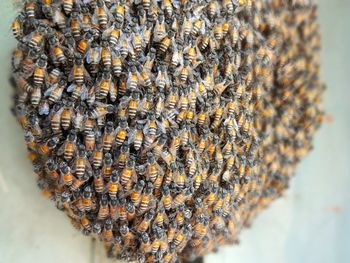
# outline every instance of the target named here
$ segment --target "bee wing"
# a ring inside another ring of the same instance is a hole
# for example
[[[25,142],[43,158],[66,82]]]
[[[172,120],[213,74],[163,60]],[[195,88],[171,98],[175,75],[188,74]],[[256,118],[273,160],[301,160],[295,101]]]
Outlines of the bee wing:
[[[74,68],[73,66],[68,77],[68,81],[71,82],[74,80]]]
[[[42,100],[42,101],[39,106],[39,115],[47,115],[49,114],[49,110],[50,110],[49,106],[46,100]]]
[[[127,107],[128,102],[130,101],[130,97],[126,96],[123,96],[120,100],[118,108]]]
[[[67,92],[73,92],[73,91],[76,87],[76,85],[77,84],[73,83],[67,87]]]
[[[57,9],[56,9],[54,14],[53,19],[52,17],[54,23],[60,23],[60,22],[64,21],[64,16],[62,16],[61,12]],[[63,20],[62,19],[63,17]]]
[[[179,9],[181,7],[181,3],[180,0],[175,0],[171,1],[171,4],[177,9]]]
[[[57,151],[57,155],[60,156],[64,154],[64,151],[66,143],[63,143],[59,148]]]
[[[157,204],[157,202],[156,198],[152,195],[150,199],[150,200],[147,211],[151,209],[152,209],[156,208]]]
[[[85,169],[87,173],[92,173],[92,167],[90,162],[86,157],[86,165]]]
[[[88,54],[87,52],[86,60],[88,64],[94,63],[98,63],[100,61],[101,57],[101,47],[97,47],[95,48],[90,48]]]
[[[130,132],[128,134],[128,142],[127,140],[128,144],[130,144],[134,141],[135,137],[135,133],[136,133],[135,129],[130,129]]]
[[[50,95],[54,88],[55,88],[59,85],[57,83],[47,89],[44,93],[45,98],[46,97]]]
[[[162,133],[166,133],[166,130],[162,122],[160,121],[156,121],[158,128],[160,129]]]
[[[90,81],[91,79],[91,77],[89,73],[84,66],[84,74],[85,80]]]
[[[115,28],[113,24],[112,26],[105,30],[102,34],[102,39],[107,39],[110,35],[113,29]]]
[[[86,100],[88,96],[88,92],[87,88],[85,84],[84,85],[83,83],[82,88],[81,100]]]
[[[157,162],[156,165],[159,175],[157,176],[163,176],[164,174],[164,170]]]
[[[145,126],[144,125],[143,131],[144,135],[147,135],[149,130],[149,122],[148,120]]]
[[[117,89],[117,85],[114,84],[114,82],[111,82],[110,85],[110,94],[109,92],[110,100],[113,102],[115,102],[117,95],[118,90]]]

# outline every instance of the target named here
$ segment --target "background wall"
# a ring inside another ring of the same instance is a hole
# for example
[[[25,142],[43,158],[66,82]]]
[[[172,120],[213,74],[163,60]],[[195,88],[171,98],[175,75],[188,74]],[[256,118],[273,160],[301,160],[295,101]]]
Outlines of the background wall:
[[[333,116],[333,122],[324,124],[314,140],[315,149],[303,160],[289,189],[282,198],[276,201],[255,220],[251,228],[243,231],[239,246],[221,248],[218,254],[211,254],[205,258],[206,263],[217,262],[234,262],[243,263],[258,262],[262,263],[289,262],[325,263],[332,262],[350,262],[350,190],[350,139],[350,89],[347,84],[350,78],[350,15],[350,1],[344,0],[325,1],[319,0],[320,22],[323,35],[322,66],[322,79],[326,82],[328,87],[325,97],[326,110]],[[81,263],[106,262],[104,250],[89,239],[82,236],[70,226],[67,218],[54,208],[53,204],[42,197],[35,184],[34,176],[31,172],[31,165],[26,158],[22,132],[9,110],[11,103],[11,88],[7,81],[9,70],[10,52],[14,44],[8,25],[14,17],[13,1],[0,1],[0,82],[2,89],[0,99],[0,209],[0,263],[33,263],[50,262]]]

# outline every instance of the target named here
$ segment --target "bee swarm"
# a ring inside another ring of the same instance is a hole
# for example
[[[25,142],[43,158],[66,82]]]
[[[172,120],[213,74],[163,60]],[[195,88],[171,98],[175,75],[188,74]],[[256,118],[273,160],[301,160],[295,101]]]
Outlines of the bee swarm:
[[[319,37],[316,6],[313,1],[303,0],[224,0],[220,1],[200,0],[97,0],[32,0],[25,2],[24,7],[13,23],[12,30],[19,43],[13,55],[13,75],[17,85],[14,112],[23,128],[30,159],[38,176],[38,184],[46,196],[54,200],[58,209],[65,211],[74,226],[85,234],[104,240],[109,256],[129,261],[152,262],[175,262],[180,258],[193,259],[226,244],[235,243],[243,226],[249,224],[257,213],[282,194],[302,157],[312,148],[311,140],[324,117],[320,100],[324,89],[319,80]]]

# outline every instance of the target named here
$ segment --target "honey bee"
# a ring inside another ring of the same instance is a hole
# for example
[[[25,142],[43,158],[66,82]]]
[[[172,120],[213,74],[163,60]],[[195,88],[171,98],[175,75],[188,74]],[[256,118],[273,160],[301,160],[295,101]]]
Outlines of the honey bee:
[[[80,220],[81,225],[88,231],[91,231],[92,229],[91,223],[90,223],[89,219],[85,216],[83,216]]]
[[[16,39],[19,39],[23,37],[23,23],[25,19],[23,15],[21,14],[16,17],[17,18],[13,21],[12,26],[12,32],[13,34]]]
[[[147,152],[147,160],[146,177],[147,178],[153,183],[155,183],[154,182],[158,176],[162,172],[161,168],[157,163],[155,157],[153,153],[149,152],[148,154]]]
[[[53,22],[57,25],[58,28],[62,30],[65,29],[66,25],[66,19],[64,13],[62,12],[58,9],[54,10],[54,13],[52,18]]]
[[[31,34],[27,37],[24,38],[24,40],[28,42],[28,46],[35,51],[40,50],[42,47],[44,36],[46,33],[46,28],[43,26],[39,26],[38,29]]]
[[[150,183],[149,181],[144,190],[144,193],[142,194],[139,206],[138,215],[141,215],[151,208],[154,204],[154,200],[152,194],[153,190],[153,186],[151,182]]]
[[[135,66],[131,66],[130,71],[127,82],[127,85],[128,89],[133,90],[131,91],[137,90],[138,84],[139,80],[138,82],[138,77],[137,70]]]
[[[139,107],[139,102],[140,94],[138,92],[134,91],[135,92],[132,92],[130,100],[128,102],[128,117],[132,119],[135,118],[136,115],[138,111]]]
[[[145,232],[141,232],[143,233],[140,233],[140,237],[141,241],[140,248],[144,253],[148,253],[151,252],[151,244],[149,235]]]
[[[117,51],[112,53],[112,62],[111,60],[113,74],[117,77],[119,77],[121,75],[122,71],[122,59],[119,51]]]
[[[109,213],[108,199],[106,195],[102,195],[101,197],[99,211],[98,210],[97,220],[104,220],[108,217]]]
[[[191,197],[192,193],[190,188],[187,188],[183,190],[185,191],[179,193],[174,197],[172,206],[174,207],[172,208],[176,208],[180,206],[184,205],[185,201],[189,198]]]
[[[97,1],[97,7],[94,16],[94,18],[98,23],[101,29],[106,29],[107,27],[111,16],[104,2],[105,1]]]
[[[187,235],[189,232],[189,230],[185,227],[184,227],[175,235],[174,240],[174,244],[177,248],[178,250],[178,247],[184,243],[187,237]]]
[[[171,17],[173,16],[173,12],[172,1],[168,0],[163,0],[162,3],[163,8],[165,12],[165,14],[167,17]]]
[[[134,51],[135,54],[139,54],[142,50],[143,48],[143,44],[142,35],[139,33],[137,28],[135,26],[133,29],[133,33],[131,37],[131,46],[133,47]]]
[[[122,221],[126,221],[127,219],[126,201],[126,199],[125,198],[121,198],[119,199],[118,200],[118,204],[117,208],[118,218]]]
[[[112,54],[107,41],[103,41],[101,45],[102,46],[101,53],[101,61],[104,67],[104,69],[108,71],[111,67],[112,63]]]
[[[135,181],[136,179],[135,165],[135,161],[133,158],[129,158],[129,159],[126,164],[126,166],[121,172],[120,182],[124,188],[130,180]]]
[[[122,24],[124,22],[125,16],[125,8],[124,3],[117,5],[116,8],[115,19],[118,23]]]
[[[60,116],[60,122],[62,129],[67,130],[68,130],[71,125],[71,124],[73,117],[73,110],[72,108],[73,106],[71,101],[67,101],[64,106]]]
[[[129,130],[127,121],[124,118],[120,123],[117,129],[116,130],[116,135],[115,140],[116,146],[121,146],[124,142],[125,141]]]
[[[77,42],[76,50],[82,54],[87,54],[85,53],[89,50],[91,43],[92,39],[92,35],[91,32],[88,32],[83,36],[84,37]]]
[[[159,252],[162,254],[166,251],[168,247],[168,243],[166,241],[166,236],[164,230],[161,228],[155,228],[154,233],[155,238],[152,243],[151,253],[155,254]]]
[[[26,14],[28,18],[35,18],[36,9],[37,7],[35,2],[33,1],[27,1],[25,4],[24,10],[25,8],[25,14]]]
[[[155,211],[152,209],[150,209],[145,215],[142,221],[137,224],[136,229],[137,232],[145,232],[149,229],[151,221],[154,217],[155,215]]]
[[[60,165],[60,169],[61,179],[64,185],[71,186],[73,182],[73,175],[72,175],[70,167],[65,163],[61,163]]]
[[[91,46],[87,52],[86,59],[86,61],[88,64],[90,74],[93,76],[97,75],[98,71],[99,68],[98,68],[101,58],[101,47],[96,44],[96,42],[92,42],[91,45]]]
[[[104,192],[104,181],[100,171],[99,170],[95,170],[93,174],[94,174],[93,183],[94,188],[96,192],[100,194]]]
[[[141,2],[144,9],[147,11],[149,10],[151,6],[151,2],[153,1],[150,0],[142,0]]]
[[[158,43],[167,36],[165,23],[164,19],[164,15],[160,10],[158,13],[158,18],[154,28],[154,40],[157,44]]]
[[[104,155],[102,169],[102,174],[104,178],[109,179],[112,173],[113,169],[112,167],[113,161],[111,153],[107,153]]]
[[[124,242],[124,246],[128,247],[132,247],[132,246],[134,243],[135,242],[134,239],[135,238],[133,233],[130,230],[128,226],[124,224],[120,226],[119,230]]]
[[[160,205],[159,205],[157,209],[157,213],[154,219],[153,223],[158,226],[161,227],[165,226],[164,225],[164,224],[168,225],[169,221],[167,215],[166,215],[164,206]]]
[[[105,221],[103,232],[103,237],[104,241],[109,242],[111,242],[112,241],[114,236],[113,233],[113,226],[112,222],[110,218],[107,218]]]
[[[91,170],[91,166],[89,161],[87,158],[85,149],[84,148],[86,147],[81,146],[79,150],[78,148],[78,156],[75,161],[75,175],[79,178],[83,176],[85,172],[89,171]]]
[[[119,170],[120,169],[123,169],[125,166],[129,156],[129,145],[126,143],[125,143],[121,146],[120,151],[120,152],[118,156],[118,161],[117,161]]]
[[[134,149],[138,151],[141,147],[143,142],[143,124],[139,122],[136,125],[135,131],[134,129],[131,133],[131,134],[129,142],[133,142],[134,148]]]
[[[54,161],[53,159],[49,159],[46,164],[48,172],[47,173],[50,181],[55,182],[58,180],[59,176],[58,170],[58,166]]]
[[[96,102],[94,103],[94,107],[89,113],[91,119],[97,119],[105,117],[106,115],[114,112],[114,108],[113,105],[101,103],[100,102]]]
[[[96,139],[96,135],[95,131],[91,131],[91,132],[86,133],[84,137],[84,142],[87,152],[88,150],[88,152],[90,156],[90,152],[91,154],[95,146]]]
[[[165,54],[165,53],[172,44],[174,41],[175,32],[171,30],[170,30],[167,35],[164,36],[160,42],[158,47],[161,54]],[[157,33],[159,33],[158,31]]]
[[[133,189],[130,194],[130,198],[134,206],[137,207],[139,204],[141,200],[141,193],[145,185],[145,182],[142,180],[140,180],[136,182]]]
[[[40,87],[43,85],[44,81],[45,78],[47,74],[46,72],[47,60],[46,56],[41,56],[43,57],[40,57],[34,70],[33,79],[34,86]]]
[[[70,10],[72,11],[71,16],[69,23],[70,27],[73,37],[77,39],[78,38],[81,36],[81,23],[79,17],[79,13],[76,11],[74,11]]]
[[[90,78],[89,74],[86,70],[83,64],[83,60],[82,60],[81,56],[77,56],[75,63],[73,67],[70,75],[68,79],[69,81],[73,81],[78,85],[83,85],[85,80],[91,79]]]
[[[53,110],[52,110],[50,115],[51,123],[51,128],[54,134],[58,134],[61,133],[61,114],[65,108],[58,104],[56,105],[54,105]]]
[[[81,178],[75,178],[74,176],[73,181],[73,182],[70,187],[70,190],[74,192],[78,191],[79,188],[89,179],[89,175],[88,174],[84,174]]]
[[[179,77],[181,83],[185,83],[188,79],[188,78],[192,76],[192,70],[189,66],[189,61],[187,57],[184,57],[183,61],[183,65],[176,70],[175,75]]]
[[[58,154],[63,154],[64,159],[69,162],[73,157],[75,153],[76,149],[76,141],[77,137],[75,132],[73,131],[71,131],[68,135],[66,140],[65,142],[60,149],[59,148]]]

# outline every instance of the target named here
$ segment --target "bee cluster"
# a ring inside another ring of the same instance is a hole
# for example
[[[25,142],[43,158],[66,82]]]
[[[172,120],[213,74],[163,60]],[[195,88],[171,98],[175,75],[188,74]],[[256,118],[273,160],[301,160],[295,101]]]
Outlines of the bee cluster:
[[[321,105],[322,85],[319,80],[319,38],[315,3],[305,0],[220,0],[109,0],[31,0],[25,2],[23,10],[12,23],[13,34],[19,42],[13,56],[13,74],[17,85],[14,111],[25,132],[25,141],[41,188],[83,233],[104,240],[110,256],[130,261],[151,262],[174,262],[181,258],[192,259],[215,249],[224,244],[236,242],[240,231],[257,213],[285,190],[298,162],[311,148],[311,139],[324,117]]]

